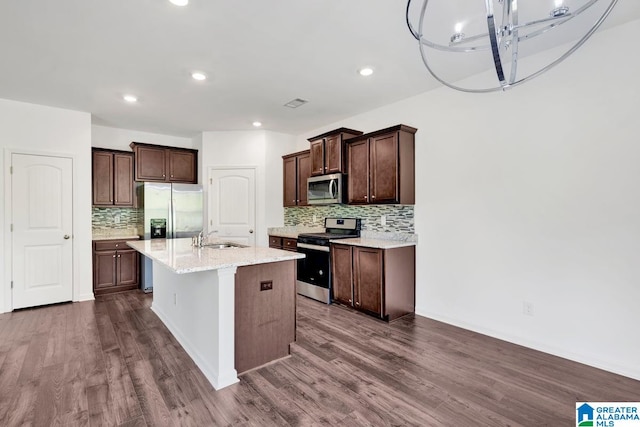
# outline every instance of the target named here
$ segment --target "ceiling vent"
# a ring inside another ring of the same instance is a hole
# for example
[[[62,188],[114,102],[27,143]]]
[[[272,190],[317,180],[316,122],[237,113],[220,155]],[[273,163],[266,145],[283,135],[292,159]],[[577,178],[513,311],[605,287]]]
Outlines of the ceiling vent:
[[[296,98],[283,105],[286,107],[291,108],[297,108],[307,103],[308,101],[299,98]]]

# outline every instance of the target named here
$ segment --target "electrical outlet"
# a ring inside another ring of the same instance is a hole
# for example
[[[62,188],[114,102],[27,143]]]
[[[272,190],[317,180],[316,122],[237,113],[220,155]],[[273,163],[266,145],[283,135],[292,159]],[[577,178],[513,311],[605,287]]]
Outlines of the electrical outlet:
[[[312,220],[314,224],[315,224],[317,220],[317,217],[314,213]]]
[[[260,291],[265,291],[270,290],[273,288],[273,284],[272,281],[264,281],[260,282]]]
[[[534,314],[534,307],[533,303],[527,301],[523,301],[523,313],[524,315],[533,316]]]
[[[380,220],[380,224],[383,226],[387,225],[386,224],[386,217],[385,215],[381,215]]]
[[[120,215],[118,214],[117,213],[114,217],[114,222],[115,224],[119,224],[121,219]]]

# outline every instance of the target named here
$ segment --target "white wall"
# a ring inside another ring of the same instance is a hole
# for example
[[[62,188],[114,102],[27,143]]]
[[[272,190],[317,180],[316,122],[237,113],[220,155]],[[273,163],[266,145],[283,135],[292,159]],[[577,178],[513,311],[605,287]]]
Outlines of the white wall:
[[[282,161],[281,156],[294,150],[295,146],[295,140],[294,136],[265,131],[231,131],[227,132],[203,132],[202,137],[202,147],[203,179],[205,183],[205,192],[208,196],[208,169],[212,167],[256,167],[256,244],[260,246],[268,246],[267,227],[283,226],[282,190]]]
[[[297,139],[298,148],[304,147],[306,138],[341,126],[370,131],[401,123],[416,127],[416,232],[420,235],[417,250],[417,313],[639,379],[640,342],[636,326],[640,324],[640,159],[638,104],[640,97],[640,56],[636,55],[635,41],[640,37],[640,20],[621,27],[598,34],[568,60],[539,78],[509,92],[484,95],[466,94],[443,88],[300,135]],[[534,316],[523,315],[523,300],[533,303]]]
[[[9,219],[5,215],[6,190],[9,186],[9,171],[4,168],[7,150],[48,154],[63,154],[72,156],[74,185],[73,192],[73,233],[74,243],[73,266],[74,288],[73,297],[75,301],[93,299],[92,283],[91,232],[91,116],[87,113],[79,112],[0,99],[0,153],[3,172],[0,176],[0,199],[3,204],[0,214],[0,239],[3,243],[0,247],[0,257],[3,261],[0,266],[1,289],[0,296],[0,312],[9,311],[11,307],[10,274],[9,237]]]

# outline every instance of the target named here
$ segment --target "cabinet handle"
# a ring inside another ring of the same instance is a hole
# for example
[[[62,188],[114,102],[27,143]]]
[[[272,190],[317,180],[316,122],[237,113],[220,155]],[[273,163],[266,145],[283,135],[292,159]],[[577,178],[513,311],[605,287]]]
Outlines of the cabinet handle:
[[[162,175],[164,179],[165,175],[165,174]]]
[[[113,258],[116,258],[116,255],[113,255]]]
[[[117,255],[118,258],[122,257],[120,256],[122,255]]]
[[[352,303],[352,300],[350,299],[347,301],[350,303]]]
[[[366,196],[365,194],[364,199],[367,200],[368,198],[367,194]]]
[[[172,178],[175,176],[172,174],[171,177]]]
[[[360,306],[360,303],[358,302],[355,303],[356,306]]]
[[[119,244],[115,244],[115,247],[118,247]]]
[[[372,199],[375,199],[375,195],[372,195]]]

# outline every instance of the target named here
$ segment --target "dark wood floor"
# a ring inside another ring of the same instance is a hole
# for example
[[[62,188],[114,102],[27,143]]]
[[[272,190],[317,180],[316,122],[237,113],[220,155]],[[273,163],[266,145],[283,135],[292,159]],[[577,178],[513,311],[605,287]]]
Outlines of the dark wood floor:
[[[64,425],[125,426],[166,425],[187,426],[232,425],[259,426],[282,425],[314,426],[327,425],[354,426],[569,426],[575,423],[575,401],[640,401],[640,382],[419,317],[387,324],[337,306],[327,306],[298,296],[297,342],[292,346],[292,357],[243,375],[239,384],[215,392],[176,341],[149,308],[152,296],[137,291],[101,297],[95,301],[54,306],[0,314],[0,425]]]

